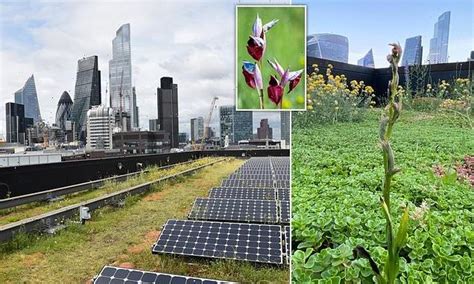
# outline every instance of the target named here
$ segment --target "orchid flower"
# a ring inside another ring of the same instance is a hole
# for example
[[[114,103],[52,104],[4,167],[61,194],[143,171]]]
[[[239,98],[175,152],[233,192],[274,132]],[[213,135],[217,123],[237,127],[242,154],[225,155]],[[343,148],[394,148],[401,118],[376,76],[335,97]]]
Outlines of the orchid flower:
[[[253,25],[252,32],[247,43],[247,48],[248,52],[254,59],[258,61],[262,58],[265,51],[266,46],[265,33],[269,31],[278,21],[278,19],[274,19],[268,23],[262,26],[262,21],[257,13],[256,19]]]
[[[304,68],[297,71],[291,71],[288,69],[285,71],[275,58],[273,62],[268,60],[269,64],[274,68],[280,77],[280,82],[275,76],[271,76],[268,89],[267,87],[268,95],[269,99],[273,101],[277,106],[281,101],[284,93],[284,89],[287,84],[289,84],[289,88],[288,93],[292,91],[298,84],[301,78]]]
[[[247,85],[254,89],[262,90],[263,88],[263,82],[261,72],[257,64],[251,62],[245,61],[243,62],[242,71],[246,81]]]

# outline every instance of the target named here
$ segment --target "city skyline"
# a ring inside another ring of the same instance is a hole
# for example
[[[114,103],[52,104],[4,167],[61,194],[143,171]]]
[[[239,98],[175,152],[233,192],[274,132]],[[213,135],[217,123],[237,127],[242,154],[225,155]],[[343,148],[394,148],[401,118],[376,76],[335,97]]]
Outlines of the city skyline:
[[[308,34],[325,33],[337,34],[349,37],[349,63],[357,65],[357,60],[363,57],[369,49],[373,49],[375,65],[378,68],[388,67],[386,56],[389,43],[398,41],[403,47],[406,39],[418,35],[422,35],[422,46],[427,47],[421,62],[426,63],[430,40],[433,36],[433,28],[440,15],[447,11],[451,11],[451,17],[448,54],[450,62],[466,61],[473,47],[473,34],[472,21],[473,5],[471,1],[464,0],[450,1],[434,1],[422,0],[414,1],[402,0],[395,3],[385,0],[381,1],[367,0],[360,1],[354,6],[352,1],[344,0],[333,1],[321,0],[314,1],[304,0],[293,0],[292,4],[308,4]],[[348,26],[346,21],[337,20],[344,18],[354,19]],[[404,21],[391,19],[391,17],[403,17]],[[351,9],[341,9],[341,7],[348,7],[350,5]],[[389,4],[391,9],[386,9]]]
[[[189,118],[206,114],[212,97],[219,96],[221,105],[233,103],[234,95],[234,86],[232,73],[233,61],[233,36],[227,36],[233,33],[233,22],[234,4],[238,1],[213,1],[212,9],[208,9],[208,3],[198,3],[190,2],[186,5],[169,2],[159,3],[143,2],[133,3],[125,2],[120,5],[108,2],[87,3],[1,3],[0,10],[2,24],[0,28],[2,40],[0,52],[3,66],[9,66],[10,72],[1,72],[0,96],[3,102],[13,101],[13,95],[31,74],[35,74],[39,101],[43,119],[50,123],[54,122],[56,106],[62,92],[67,91],[73,98],[77,63],[79,58],[95,55],[99,56],[99,67],[102,72],[102,103],[109,99],[105,87],[109,88],[109,72],[108,63],[112,58],[112,49],[111,42],[117,29],[126,22],[131,24],[133,31],[131,40],[132,58],[132,85],[136,87],[137,104],[140,108],[140,127],[147,130],[149,119],[156,118],[156,89],[159,85],[159,79],[164,76],[172,76],[180,86],[180,129],[189,133]],[[0,134],[5,137],[5,108],[0,109]],[[224,16],[216,20],[209,21],[216,12]],[[213,124],[218,124],[214,116]],[[82,17],[87,14],[87,21]]]

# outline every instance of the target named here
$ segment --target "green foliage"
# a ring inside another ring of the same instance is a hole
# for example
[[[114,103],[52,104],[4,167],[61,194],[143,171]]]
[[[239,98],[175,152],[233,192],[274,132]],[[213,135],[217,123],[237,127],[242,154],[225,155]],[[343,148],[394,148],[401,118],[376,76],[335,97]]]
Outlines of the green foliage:
[[[267,45],[263,59],[261,71],[264,85],[264,103],[265,109],[275,109],[279,108],[268,97],[266,88],[270,79],[270,75],[276,75],[274,70],[266,60],[276,58],[285,70],[288,66],[291,71],[305,69],[305,52],[306,48],[305,19],[305,12],[303,8],[265,7],[266,8],[252,7],[239,7],[237,18],[237,50],[236,62],[237,88],[237,107],[241,109],[259,109],[259,103],[257,91],[248,87],[242,74],[242,61],[249,61],[254,62],[253,58],[248,54],[246,46],[252,30],[252,26],[258,13],[264,25],[273,19],[278,19],[279,21],[266,35]],[[305,109],[305,93],[306,77],[303,72],[301,80],[295,89],[290,93],[283,96],[282,108],[287,109]]]
[[[293,281],[309,283],[374,283],[373,274],[368,260],[363,258],[355,259],[347,253],[345,247],[352,248],[362,246],[368,250],[376,263],[385,263],[388,255],[385,240],[385,219],[381,213],[379,198],[381,194],[380,181],[384,174],[380,164],[380,153],[377,147],[378,134],[373,131],[377,124],[379,112],[369,111],[365,120],[360,123],[341,123],[330,125],[319,125],[315,123],[304,123],[304,113],[293,118],[293,165],[292,202],[299,206],[293,206]],[[471,129],[455,127],[443,117],[405,111],[394,129],[393,149],[397,154],[397,165],[404,170],[392,180],[391,207],[393,227],[398,229],[404,212],[403,205],[408,207],[411,219],[405,246],[400,250],[399,277],[400,283],[472,283],[474,279],[474,191],[467,182],[459,181],[452,170],[442,177],[436,176],[432,170],[433,165],[443,165],[445,169],[452,169],[466,154],[474,152],[473,133]],[[343,255],[341,259],[332,256]]]

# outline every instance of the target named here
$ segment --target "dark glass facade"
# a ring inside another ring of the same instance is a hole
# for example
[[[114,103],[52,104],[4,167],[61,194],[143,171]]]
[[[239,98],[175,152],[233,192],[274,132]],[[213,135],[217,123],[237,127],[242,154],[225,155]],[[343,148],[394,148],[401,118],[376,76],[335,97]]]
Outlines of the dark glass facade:
[[[315,34],[307,37],[307,56],[331,60],[341,62],[348,63],[349,45],[347,37],[335,34]]]
[[[20,90],[16,91],[14,95],[15,103],[24,105],[25,117],[32,118],[35,123],[41,121],[41,117],[38,100],[36,88],[35,84],[34,75],[31,75],[25,83],[25,85]]]
[[[57,108],[55,120],[56,125],[62,130],[65,131],[66,129],[66,121],[70,120],[73,103],[72,99],[67,91],[64,91],[60,98],[60,99],[57,105]]]
[[[179,144],[179,133],[178,110],[178,89],[177,84],[173,84],[173,79],[170,77],[162,77],[160,83],[160,88],[157,89],[157,98],[158,118],[158,122],[161,130],[165,131],[170,134],[170,144],[172,148],[178,148]]]
[[[74,101],[71,113],[71,119],[75,124],[77,137],[79,140],[84,142],[86,139],[86,131],[87,111],[93,106],[101,105],[101,85],[100,72],[98,69],[98,56],[91,56],[79,60],[78,63],[77,75],[75,88]]]
[[[401,65],[404,66],[417,65],[421,65],[422,63],[422,54],[423,50],[422,45],[422,37],[420,36],[417,36],[406,39],[405,46],[404,51],[403,49],[402,61]]]
[[[230,105],[226,106],[222,106],[219,108],[220,124],[220,139],[221,145],[224,145],[225,138],[227,135],[231,144],[237,143],[242,140],[249,140],[252,138],[253,122],[253,113],[249,111],[236,111],[234,105]]]
[[[291,121],[291,112],[286,111],[282,111],[281,113],[280,111],[280,122],[281,140],[285,140],[287,145],[290,145]]]
[[[12,103],[10,102],[5,104],[6,110],[6,143],[17,143],[24,144],[25,142],[25,113],[23,104]]]

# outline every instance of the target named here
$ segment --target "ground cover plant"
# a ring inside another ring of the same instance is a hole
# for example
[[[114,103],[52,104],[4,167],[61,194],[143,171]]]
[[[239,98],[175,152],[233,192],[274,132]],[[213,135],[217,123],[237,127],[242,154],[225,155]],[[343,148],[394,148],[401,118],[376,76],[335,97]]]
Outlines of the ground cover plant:
[[[279,267],[263,265],[256,266],[245,262],[178,257],[169,255],[152,255],[151,246],[157,238],[164,223],[170,218],[185,219],[195,198],[207,196],[209,189],[219,185],[221,181],[243,164],[244,160],[232,159],[200,170],[194,174],[155,186],[147,195],[128,198],[123,208],[107,207],[93,212],[92,219],[84,225],[72,224],[54,236],[21,236],[5,246],[0,246],[0,283],[23,283],[27,282],[50,283],[87,283],[106,264],[167,273],[187,275],[191,276],[242,282],[273,281],[278,280],[282,283],[288,283],[289,279],[288,267]]]
[[[385,264],[388,258],[386,231],[386,219],[381,213],[379,198],[382,192],[381,181],[385,173],[381,163],[378,128],[381,109],[370,109],[359,123],[340,123],[328,124],[308,123],[311,113],[303,113],[293,116],[293,181],[292,186],[293,218],[292,222],[293,254],[292,280],[302,282],[339,283],[372,283],[376,280],[368,259],[353,257],[353,247],[361,246],[369,251],[376,264]],[[474,283],[474,190],[469,180],[458,173],[460,168],[466,168],[474,152],[473,130],[452,122],[449,114],[441,115],[437,112],[418,112],[405,110],[393,130],[392,146],[397,158],[397,166],[403,170],[393,177],[390,200],[393,228],[398,228],[404,212],[408,207],[410,222],[406,244],[400,251],[398,282],[403,283]]]

